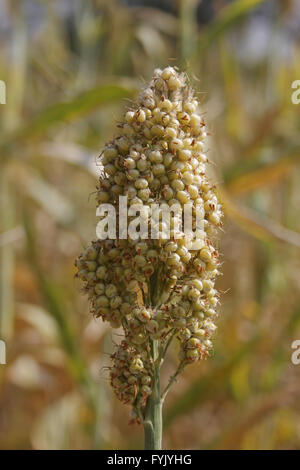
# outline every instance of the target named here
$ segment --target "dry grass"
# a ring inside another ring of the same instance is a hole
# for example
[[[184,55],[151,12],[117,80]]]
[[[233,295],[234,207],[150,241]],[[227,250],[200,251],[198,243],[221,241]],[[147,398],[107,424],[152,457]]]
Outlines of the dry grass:
[[[74,277],[74,259],[88,240],[93,239],[96,220],[92,193],[96,184],[94,160],[105,142],[113,135],[116,123],[143,79],[149,79],[154,68],[168,63],[181,65],[189,73],[195,87],[203,93],[202,100],[212,134],[209,156],[216,165],[212,168],[218,180],[226,214],[225,230],[220,245],[224,261],[222,279],[218,282],[223,294],[214,355],[210,360],[189,367],[171,393],[165,408],[165,448],[208,448],[275,449],[300,447],[299,367],[290,361],[292,340],[300,339],[300,234],[299,106],[291,104],[291,83],[300,77],[299,45],[293,25],[296,2],[241,0],[224,9],[224,1],[213,2],[214,19],[204,26],[196,22],[197,0],[171,2],[174,8],[163,12],[140,1],[140,7],[129,8],[125,2],[95,0],[72,2],[72,14],[67,19],[59,11],[59,2],[35,0],[31,2],[5,1],[9,21],[0,25],[0,79],[7,82],[7,105],[0,105],[1,201],[0,230],[1,271],[0,338],[6,340],[8,365],[0,367],[0,448],[142,448],[141,430],[134,426],[128,429],[128,409],[116,401],[108,387],[104,369],[113,339],[111,329],[87,316],[88,306]],[[165,377],[174,369],[175,361],[171,351]]]

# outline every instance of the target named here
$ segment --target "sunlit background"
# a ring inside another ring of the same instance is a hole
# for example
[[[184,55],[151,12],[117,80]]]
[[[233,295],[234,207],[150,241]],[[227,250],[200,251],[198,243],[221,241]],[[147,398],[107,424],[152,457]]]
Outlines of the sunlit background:
[[[0,5],[0,79],[6,83],[6,104],[0,104],[1,211],[0,216],[0,338],[7,344],[7,365],[0,365],[0,449],[134,449],[143,447],[142,427],[129,424],[129,408],[118,403],[110,390],[105,369],[113,343],[119,339],[105,323],[92,319],[75,275],[74,260],[89,240],[95,237],[96,214],[94,196],[97,174],[95,160],[106,141],[116,135],[116,124],[141,85],[150,78],[154,68],[170,64],[178,66],[187,72],[193,85],[199,92],[211,135],[208,148],[226,215],[220,246],[223,257],[223,276],[218,282],[223,295],[213,358],[187,368],[169,395],[165,408],[164,449],[279,449],[300,448],[300,367],[291,363],[292,342],[300,337],[300,179],[299,154],[300,105],[292,103],[292,83],[300,77],[300,1],[295,1],[124,0],[1,0]],[[176,351],[171,351],[163,372],[164,381],[176,367]]]

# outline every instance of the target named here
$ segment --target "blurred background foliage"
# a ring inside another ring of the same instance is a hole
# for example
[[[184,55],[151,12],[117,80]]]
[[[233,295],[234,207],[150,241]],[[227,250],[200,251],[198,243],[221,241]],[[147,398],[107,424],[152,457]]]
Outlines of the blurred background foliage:
[[[109,0],[2,0],[0,4],[0,78],[7,83],[7,105],[0,105],[1,210],[0,215],[0,337],[7,343],[7,365],[0,367],[0,448],[32,448],[37,449],[142,448],[142,433],[138,426],[128,427],[129,409],[118,403],[109,389],[105,367],[114,342],[120,339],[106,325],[89,317],[87,303],[74,276],[74,259],[89,240],[95,237],[95,206],[93,198],[97,174],[95,159],[106,141],[115,135],[117,122],[143,82],[149,79],[156,66],[177,65],[187,71],[193,84],[200,93],[203,111],[210,128],[209,156],[215,163],[214,170],[226,215],[225,227],[220,242],[224,262],[219,287],[223,293],[215,351],[211,359],[187,368],[170,394],[165,407],[164,448],[271,449],[300,448],[300,367],[291,363],[291,342],[300,338],[300,222],[299,115],[300,107],[291,103],[291,83],[300,77],[300,0],[242,0],[238,1],[210,0]],[[163,372],[165,381],[177,364],[172,350]]]

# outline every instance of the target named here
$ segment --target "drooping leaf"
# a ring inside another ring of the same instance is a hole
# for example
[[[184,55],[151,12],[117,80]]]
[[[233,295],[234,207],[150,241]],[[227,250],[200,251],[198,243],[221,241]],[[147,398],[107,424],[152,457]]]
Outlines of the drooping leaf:
[[[273,163],[272,164],[260,166],[252,171],[245,172],[238,176],[229,180],[227,187],[228,192],[233,195],[238,195],[275,182],[280,180],[286,176],[299,161],[299,153],[284,157]]]
[[[293,245],[294,246],[300,249],[300,234],[286,228],[275,221],[265,216],[261,216],[249,208],[236,203],[233,199],[232,200],[224,189],[219,188],[218,193],[226,214],[238,225],[244,230],[259,240],[264,241],[276,240]]]
[[[0,147],[8,144],[25,140],[31,138],[37,137],[45,133],[52,126],[60,122],[69,123],[95,110],[100,107],[132,96],[134,90],[132,87],[115,84],[109,85],[102,85],[86,91],[69,100],[57,103],[44,110],[39,113],[21,128],[7,137],[0,143]]]

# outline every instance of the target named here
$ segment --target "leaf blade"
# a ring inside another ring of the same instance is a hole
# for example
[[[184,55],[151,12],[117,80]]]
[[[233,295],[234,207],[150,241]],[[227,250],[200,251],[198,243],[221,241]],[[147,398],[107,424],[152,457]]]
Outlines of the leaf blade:
[[[77,95],[72,99],[56,103],[41,111],[25,126],[7,137],[0,143],[0,147],[8,145],[12,143],[38,137],[54,125],[61,122],[71,122],[93,111],[99,107],[110,103],[117,102],[122,99],[130,98],[135,90],[132,87],[114,84],[102,85],[88,90]]]
[[[199,41],[195,48],[195,53],[198,57],[203,55],[207,48],[220,36],[229,29],[237,22],[247,15],[251,10],[258,6],[266,0],[238,0],[230,4],[222,9],[222,13],[220,15],[217,19],[213,21]]]

